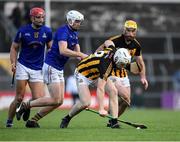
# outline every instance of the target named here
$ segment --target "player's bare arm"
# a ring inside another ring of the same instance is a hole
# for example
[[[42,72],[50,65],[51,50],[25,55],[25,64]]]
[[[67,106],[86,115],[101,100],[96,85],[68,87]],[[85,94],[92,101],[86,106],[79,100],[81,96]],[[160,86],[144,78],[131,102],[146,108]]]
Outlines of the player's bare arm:
[[[108,40],[107,39],[104,43],[105,48],[106,47],[113,46],[115,47],[114,43],[112,42],[114,41]]]
[[[136,58],[136,62],[140,65],[141,69],[140,75],[141,79],[141,83],[144,85],[145,91],[148,87],[148,82],[146,78],[146,70],[143,58],[141,57],[143,56],[137,56]]]
[[[52,41],[50,41],[46,44],[47,46],[48,51],[50,49],[52,45]]]
[[[85,54],[79,51],[78,52],[71,50],[67,48],[67,42],[65,41],[59,41],[58,45],[59,44],[60,55],[61,54],[65,56],[72,57],[79,57],[84,58],[87,56]]]
[[[13,42],[10,49],[10,56],[11,66],[12,72],[15,72],[16,68],[17,54],[18,56],[19,44],[14,42]]]
[[[80,51],[80,45],[78,44],[76,44],[74,50],[74,51],[79,52],[83,53]],[[83,57],[77,57],[77,59],[81,60],[87,57],[89,55],[82,53],[84,54]]]
[[[105,110],[104,109],[104,98],[105,90],[104,89],[106,82],[104,79],[99,78],[98,80],[97,89],[97,97],[99,105],[99,112],[100,116],[104,116],[107,115],[107,111]]]
[[[104,43],[102,44],[97,48],[96,52],[99,51],[105,50],[104,49]]]
[[[104,49],[105,47],[109,47],[110,45],[115,46],[113,42],[110,40],[106,40],[104,43],[97,48],[96,52],[99,51],[105,50]]]

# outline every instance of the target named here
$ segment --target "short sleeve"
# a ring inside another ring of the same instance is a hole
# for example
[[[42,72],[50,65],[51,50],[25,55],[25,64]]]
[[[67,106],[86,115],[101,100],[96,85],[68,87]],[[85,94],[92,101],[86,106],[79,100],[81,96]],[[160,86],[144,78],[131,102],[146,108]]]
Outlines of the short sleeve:
[[[113,65],[112,60],[108,58],[102,58],[100,62],[99,68],[100,74],[100,78],[106,80],[107,80],[107,79],[110,75],[112,71]]]
[[[52,30],[49,28],[48,27],[47,34],[47,42],[50,42],[52,39]]]
[[[22,32],[20,28],[18,31],[19,32],[17,32],[15,37],[14,40],[15,43],[20,43],[22,38]]]
[[[67,41],[68,37],[68,31],[67,31],[64,29],[59,29],[57,33],[57,40],[60,41]]]

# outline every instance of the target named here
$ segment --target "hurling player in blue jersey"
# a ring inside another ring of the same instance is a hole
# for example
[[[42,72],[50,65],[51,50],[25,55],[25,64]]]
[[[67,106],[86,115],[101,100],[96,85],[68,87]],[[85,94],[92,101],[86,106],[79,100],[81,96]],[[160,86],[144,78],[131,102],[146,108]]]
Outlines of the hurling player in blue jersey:
[[[52,111],[56,108],[60,106],[63,102],[65,86],[64,77],[64,67],[70,56],[71,57],[76,57],[80,59],[87,57],[88,56],[80,51],[80,47],[78,39],[78,35],[77,31],[80,27],[81,26],[81,22],[84,20],[84,16],[79,12],[75,10],[72,10],[68,12],[66,16],[67,20],[67,24],[64,25],[58,28],[56,32],[54,37],[53,42],[51,49],[47,54],[44,65],[43,64],[44,82],[48,85],[48,89],[51,97],[45,97],[39,98],[35,100],[22,103],[18,109],[17,107],[16,113],[16,117],[17,115],[19,120],[23,114],[26,110],[28,108],[35,107],[39,107],[46,106],[41,109],[36,115],[30,119],[32,120],[28,120],[26,124],[26,127],[40,127],[38,123],[36,122]]]
[[[23,100],[27,84],[29,85],[32,95],[32,99],[36,99],[44,95],[44,91],[43,93],[44,87],[42,69],[44,58],[45,47],[50,48],[52,44],[52,32],[50,28],[46,26],[43,25],[44,22],[45,12],[42,8],[36,7],[35,7],[30,10],[30,16],[32,23],[21,27],[18,31],[14,40],[12,43],[10,51],[10,59],[12,68],[12,72],[16,74],[16,95],[9,108],[8,118],[6,123],[6,127],[12,127],[13,123],[13,119],[15,115],[16,108],[22,101]],[[24,114],[23,119],[25,120],[29,119],[26,117],[29,115],[30,111],[29,109],[29,111],[25,112],[29,114]],[[18,50],[19,52],[19,57],[18,54]]]

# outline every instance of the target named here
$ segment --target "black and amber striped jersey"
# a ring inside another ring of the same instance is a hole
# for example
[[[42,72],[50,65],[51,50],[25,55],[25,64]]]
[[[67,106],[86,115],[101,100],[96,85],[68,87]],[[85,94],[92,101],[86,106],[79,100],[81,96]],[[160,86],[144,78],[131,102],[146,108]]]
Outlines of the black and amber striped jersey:
[[[113,42],[115,45],[115,47],[120,48],[125,48],[129,50],[130,54],[132,57],[136,56],[140,56],[142,53],[141,45],[140,44],[137,40],[138,39],[134,39],[133,42],[132,40],[130,44],[128,44],[125,42],[125,38],[123,34],[122,35],[118,35],[110,38],[109,40],[113,41]],[[125,77],[127,76],[127,72],[126,69],[122,68],[123,69],[118,69],[114,68],[112,72],[112,75],[115,76],[121,77]]]
[[[116,50],[115,48],[106,48],[102,51],[98,51],[93,54],[89,55],[88,57],[84,59],[79,63],[77,67],[77,71],[83,75],[87,78],[91,80],[95,80],[99,78],[106,80],[111,74],[112,70],[114,67],[115,66],[113,60],[113,56]]]

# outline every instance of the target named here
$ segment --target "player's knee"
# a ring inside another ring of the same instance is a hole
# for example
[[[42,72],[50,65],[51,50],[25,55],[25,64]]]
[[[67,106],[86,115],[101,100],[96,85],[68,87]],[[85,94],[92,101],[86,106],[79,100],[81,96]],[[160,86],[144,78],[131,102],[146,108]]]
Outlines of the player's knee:
[[[12,104],[15,106],[19,106],[20,104],[23,100],[22,98],[16,98],[12,101],[11,105]]]
[[[118,94],[118,91],[115,87],[111,89],[111,94],[115,95]]]
[[[109,97],[112,98],[117,95],[118,95],[118,90],[116,88],[112,88],[109,94]]]
[[[62,99],[58,101],[58,104],[59,106],[63,104],[63,100]]]
[[[118,103],[121,104],[128,104],[126,105],[130,106],[130,98],[125,96],[121,97],[118,97]]]
[[[22,102],[23,101],[23,97],[20,96],[15,98],[15,103],[17,104]]]
[[[88,100],[87,102],[83,102],[82,105],[83,108],[86,108],[90,106],[90,102]]]
[[[54,101],[56,106],[59,106],[63,104],[63,99],[58,98],[58,100],[56,97]]]
[[[34,96],[33,95],[32,100],[35,100],[41,97],[42,96]]]
[[[130,95],[126,94],[121,95],[120,97],[122,100],[127,102],[130,103]]]
[[[125,97],[124,99],[124,103],[125,102],[128,104],[130,104],[130,98],[129,97]]]

